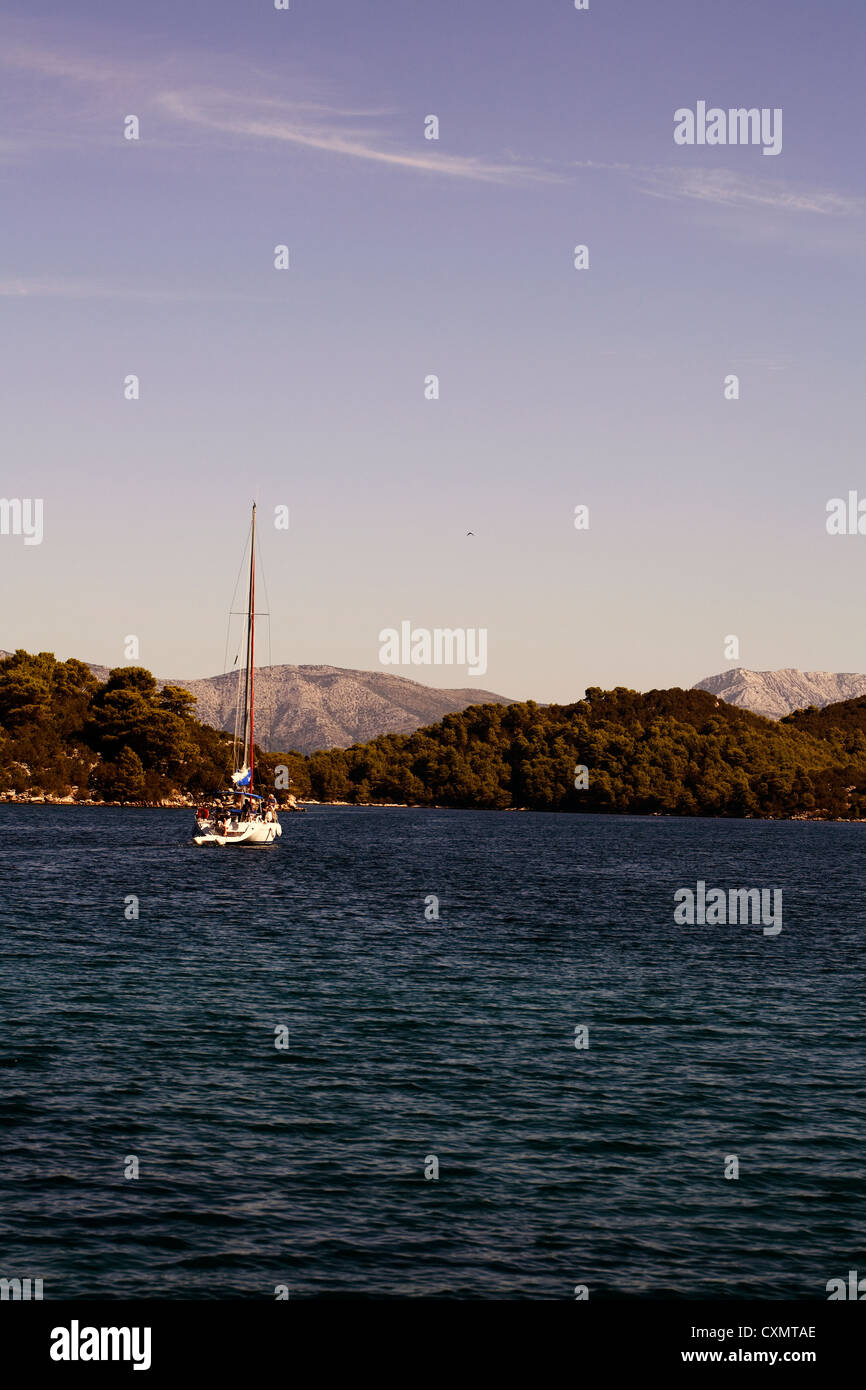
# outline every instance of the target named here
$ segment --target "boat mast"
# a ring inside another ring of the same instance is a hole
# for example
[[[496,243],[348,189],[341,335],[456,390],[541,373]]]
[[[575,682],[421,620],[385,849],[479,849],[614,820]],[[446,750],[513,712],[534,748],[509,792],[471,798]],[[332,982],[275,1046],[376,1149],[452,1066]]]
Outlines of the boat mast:
[[[254,739],[254,631],[255,609],[255,553],[256,531],[256,505],[254,501],[252,511],[250,587],[249,608],[249,664],[250,698],[249,704],[250,716],[249,762],[250,772],[249,790],[253,793]]]

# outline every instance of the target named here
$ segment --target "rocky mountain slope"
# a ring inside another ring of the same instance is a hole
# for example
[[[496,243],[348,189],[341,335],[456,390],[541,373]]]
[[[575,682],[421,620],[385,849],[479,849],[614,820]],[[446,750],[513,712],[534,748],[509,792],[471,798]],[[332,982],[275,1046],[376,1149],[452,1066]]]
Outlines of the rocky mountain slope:
[[[385,733],[408,733],[476,703],[511,703],[506,698],[482,689],[466,688],[436,689],[390,674],[323,666],[280,666],[256,668],[256,693],[257,739],[268,751],[293,749],[306,753],[330,747],[347,747]],[[238,676],[228,674],[200,680],[180,680],[165,682],[184,686],[197,698],[197,717],[217,727],[233,730]]]
[[[791,668],[769,671],[753,671],[746,668],[734,668],[702,680],[692,688],[705,690],[729,703],[772,719],[778,719],[794,710],[814,706],[820,707],[866,694],[866,675],[857,673],[805,672]]]

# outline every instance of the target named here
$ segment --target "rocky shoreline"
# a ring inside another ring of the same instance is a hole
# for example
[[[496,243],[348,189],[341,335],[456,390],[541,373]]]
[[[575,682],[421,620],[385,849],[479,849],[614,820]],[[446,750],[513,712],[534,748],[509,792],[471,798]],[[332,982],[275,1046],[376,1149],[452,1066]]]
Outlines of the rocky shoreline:
[[[179,796],[158,801],[145,801],[127,802],[79,798],[71,794],[60,796],[49,794],[34,796],[27,793],[4,792],[0,794],[0,804],[59,805],[86,806],[134,806],[144,808],[173,808],[177,809],[193,807],[201,803],[201,798]]]
[[[174,796],[155,801],[126,801],[80,798],[70,793],[63,796],[49,794],[37,795],[8,791],[0,793],[0,804],[105,807],[130,807],[152,809],[191,809],[213,799],[201,796],[195,797],[179,793]],[[297,802],[294,806],[290,804],[281,804],[278,808],[280,812],[290,813],[300,808],[305,803]]]
[[[7,791],[0,794],[0,804],[105,807],[125,807],[143,809],[192,809],[208,799],[201,797],[195,798],[181,794],[158,801],[116,801],[80,799],[70,794],[60,797],[51,795],[35,796]],[[336,800],[323,802],[309,797],[292,805],[286,804],[279,805],[278,809],[281,814],[297,813],[309,806],[351,807],[358,810],[373,809],[405,809],[424,810],[457,809],[436,805],[428,806],[406,803],[387,803],[377,802],[359,803]],[[819,811],[797,812],[791,816],[741,817],[748,820],[832,822],[846,824],[866,823],[863,818],[848,817],[844,818],[834,817]],[[645,818],[688,819],[656,811],[643,813]],[[532,809],[527,807],[500,807],[500,813],[521,813]],[[712,819],[733,819],[721,816]],[[631,811],[630,816],[641,814]],[[705,819],[710,817],[697,817],[694,819]]]
[[[0,804],[105,807],[127,807],[143,809],[193,809],[209,799],[205,797],[192,797],[181,794],[158,801],[116,801],[79,798],[71,794],[63,796],[49,795],[33,796],[27,793],[7,792],[0,793]],[[320,802],[312,798],[298,799],[294,805],[285,803],[278,806],[280,814],[291,814],[302,810],[308,806],[325,806],[354,807],[358,809],[445,809],[440,807],[413,806],[408,803],[384,803],[380,802],[358,803],[343,801]],[[504,808],[513,811],[526,808]]]
[[[8,791],[0,793],[0,804],[105,807],[131,807],[145,809],[192,809],[208,801],[207,797],[194,797],[179,793],[174,796],[157,801],[123,801],[80,798],[72,794],[61,796],[48,794],[34,796],[28,793],[18,793]],[[342,801],[320,802],[310,797],[291,804],[286,802],[278,806],[279,812],[289,814],[300,810],[309,805],[358,806],[360,810],[369,807],[410,809],[409,803],[357,803]],[[414,809],[437,809],[418,807]]]

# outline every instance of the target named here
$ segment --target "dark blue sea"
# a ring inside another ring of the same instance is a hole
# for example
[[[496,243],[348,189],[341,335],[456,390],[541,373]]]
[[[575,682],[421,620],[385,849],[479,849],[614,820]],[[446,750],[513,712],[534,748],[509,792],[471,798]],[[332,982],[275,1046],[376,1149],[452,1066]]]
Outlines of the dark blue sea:
[[[323,807],[283,819],[283,842],[273,850],[195,848],[190,811],[0,806],[0,1276],[43,1278],[45,1298],[273,1299],[280,1284],[295,1296],[572,1299],[579,1284],[593,1297],[826,1299],[826,1281],[866,1267],[863,1190],[866,1108],[863,866],[866,826]],[[783,931],[768,937],[759,925],[677,926],[673,893],[702,879],[709,886],[782,888]],[[588,1047],[574,1047],[579,1026],[588,1027]],[[732,1155],[740,1176],[724,1177]]]

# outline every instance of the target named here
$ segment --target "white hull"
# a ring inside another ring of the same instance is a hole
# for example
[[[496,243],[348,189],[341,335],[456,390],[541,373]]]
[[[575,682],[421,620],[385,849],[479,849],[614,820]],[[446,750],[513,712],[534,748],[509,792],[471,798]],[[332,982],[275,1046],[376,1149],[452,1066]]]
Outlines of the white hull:
[[[254,819],[229,828],[225,835],[220,835],[211,821],[196,821],[197,832],[194,837],[194,842],[198,845],[214,844],[220,846],[233,845],[264,846],[275,842],[282,835],[282,826],[277,822],[269,822],[259,819]]]

